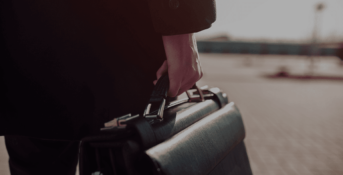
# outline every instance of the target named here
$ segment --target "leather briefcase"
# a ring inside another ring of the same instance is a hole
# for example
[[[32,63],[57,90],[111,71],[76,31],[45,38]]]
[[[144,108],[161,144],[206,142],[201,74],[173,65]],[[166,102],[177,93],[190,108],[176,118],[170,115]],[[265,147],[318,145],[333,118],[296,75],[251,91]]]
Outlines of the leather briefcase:
[[[219,88],[199,88],[195,87],[196,91],[186,93],[188,97],[180,96],[175,99],[166,99],[169,85],[169,81],[168,76],[162,76],[155,87],[146,110],[142,115],[137,115],[133,116],[129,115],[117,118],[105,124],[105,128],[102,128],[103,135],[84,138],[81,142],[80,147],[80,159],[79,166],[81,175],[136,175],[147,174],[170,175],[201,175],[205,174],[216,175],[248,175],[252,174],[248,158],[243,140],[245,136],[245,132],[243,122],[239,111],[233,102],[229,103],[226,94],[221,92]]]

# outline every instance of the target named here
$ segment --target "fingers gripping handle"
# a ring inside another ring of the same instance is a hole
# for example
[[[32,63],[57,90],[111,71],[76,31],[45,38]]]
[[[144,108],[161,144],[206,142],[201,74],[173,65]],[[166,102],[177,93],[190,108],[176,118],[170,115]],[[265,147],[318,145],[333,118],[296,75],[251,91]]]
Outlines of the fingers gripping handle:
[[[152,118],[163,119],[163,113],[166,101],[167,95],[168,97],[169,85],[169,79],[168,74],[164,74],[164,75],[160,77],[156,84],[152,93],[149,100],[149,103],[146,108],[143,115],[146,118]],[[156,115],[153,115],[149,114],[150,112],[151,105],[156,103],[160,104],[160,106]]]

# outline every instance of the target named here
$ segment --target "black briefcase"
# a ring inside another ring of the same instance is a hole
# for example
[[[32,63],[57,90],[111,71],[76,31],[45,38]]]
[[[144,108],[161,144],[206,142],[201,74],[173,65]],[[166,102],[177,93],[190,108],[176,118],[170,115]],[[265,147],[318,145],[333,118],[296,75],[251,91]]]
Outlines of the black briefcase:
[[[245,132],[243,122],[239,111],[233,102],[229,103],[226,94],[221,92],[219,88],[198,88],[195,86],[196,91],[192,90],[187,92],[187,96],[180,96],[175,99],[166,99],[169,85],[169,81],[168,76],[162,76],[155,87],[146,110],[142,115],[128,115],[117,118],[105,124],[102,135],[84,138],[81,142],[80,147],[80,159],[79,166],[81,175],[138,175],[147,174],[170,175],[201,175],[205,174],[218,175],[248,175],[252,174],[248,158],[243,140],[245,136]]]

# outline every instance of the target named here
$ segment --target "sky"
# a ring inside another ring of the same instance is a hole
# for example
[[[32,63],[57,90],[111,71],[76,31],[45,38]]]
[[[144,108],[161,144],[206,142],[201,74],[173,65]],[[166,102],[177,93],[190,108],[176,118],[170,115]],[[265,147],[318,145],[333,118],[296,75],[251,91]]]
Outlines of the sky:
[[[231,39],[236,40],[242,39],[249,40],[260,40],[283,41],[307,41],[311,40],[315,24],[315,14],[316,4],[323,3],[325,7],[318,15],[318,40],[335,42],[339,41],[343,41],[343,0],[216,0],[217,14],[217,19],[211,28],[197,33],[197,37],[201,38],[218,35],[228,35]]]

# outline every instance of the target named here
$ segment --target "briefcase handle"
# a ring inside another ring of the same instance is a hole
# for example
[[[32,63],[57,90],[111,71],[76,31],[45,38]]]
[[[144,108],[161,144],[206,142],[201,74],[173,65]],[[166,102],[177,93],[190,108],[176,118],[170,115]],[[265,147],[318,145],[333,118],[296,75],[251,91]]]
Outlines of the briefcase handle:
[[[166,100],[168,95],[169,85],[169,79],[168,74],[164,74],[164,75],[160,77],[156,84],[149,100],[149,102],[143,114],[143,117],[149,119],[156,119],[163,120],[163,114],[166,104]],[[113,128],[126,128],[126,125],[128,121],[129,121],[137,118],[141,116],[139,114],[135,115],[127,114],[122,116],[105,123],[105,127],[100,129],[103,130],[109,130]],[[192,97],[190,93],[186,91],[187,96],[189,97],[188,102],[199,102],[204,101],[205,97],[203,94],[202,90],[196,86],[196,83],[191,89],[195,89],[197,94],[200,97]],[[150,111],[152,104],[156,105],[160,105],[157,111],[157,114],[151,114]]]
[[[163,118],[163,112],[165,107],[166,101],[168,95],[169,87],[169,78],[168,74],[165,74],[161,76],[157,82],[151,95],[147,106],[143,114],[143,117],[148,118],[158,119],[162,120]],[[201,89],[200,89],[194,84],[192,88],[189,89],[196,89],[197,93],[199,94],[199,98],[193,98],[187,90],[186,93],[188,97],[190,102],[200,102],[204,101],[204,97]],[[150,111],[152,104],[160,104],[157,114],[150,114]]]

